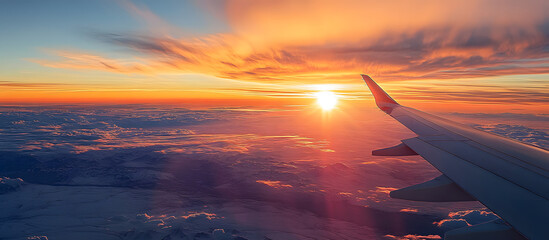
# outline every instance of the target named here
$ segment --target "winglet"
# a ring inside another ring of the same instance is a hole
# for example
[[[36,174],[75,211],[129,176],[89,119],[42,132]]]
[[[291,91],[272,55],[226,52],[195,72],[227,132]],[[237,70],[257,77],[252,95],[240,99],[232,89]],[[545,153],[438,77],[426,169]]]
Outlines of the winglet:
[[[396,101],[389,96],[382,88],[367,75],[361,74],[362,77],[368,86],[372,93],[375,99],[376,103],[377,106],[382,110],[387,112],[388,110],[392,109],[391,105],[394,104],[399,105]]]

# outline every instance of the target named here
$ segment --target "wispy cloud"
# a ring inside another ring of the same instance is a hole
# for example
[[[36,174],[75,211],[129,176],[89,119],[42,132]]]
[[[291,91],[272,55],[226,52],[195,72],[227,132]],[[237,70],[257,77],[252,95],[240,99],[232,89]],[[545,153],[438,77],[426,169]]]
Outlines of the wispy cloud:
[[[123,60],[121,59],[112,59],[104,57],[99,54],[81,52],[71,51],[59,51],[56,50],[52,51],[47,51],[59,58],[55,60],[31,59],[28,60],[48,67],[74,69],[86,69],[108,71],[122,73],[149,73],[156,72],[161,70],[160,66],[156,66],[150,62],[135,58]]]
[[[483,88],[471,88],[466,89],[460,88],[453,88],[451,89],[439,87],[435,88],[429,87],[420,88],[402,87],[394,91],[395,95],[408,99],[438,101],[453,101],[470,102],[493,103],[500,102],[525,104],[540,103],[545,104],[549,103],[549,98],[548,91],[543,89],[530,89],[518,88],[514,89],[510,88],[487,87]]]
[[[48,83],[28,82],[24,82],[4,81],[0,81],[0,89],[50,89],[62,86],[65,86],[69,84],[52,83]]]

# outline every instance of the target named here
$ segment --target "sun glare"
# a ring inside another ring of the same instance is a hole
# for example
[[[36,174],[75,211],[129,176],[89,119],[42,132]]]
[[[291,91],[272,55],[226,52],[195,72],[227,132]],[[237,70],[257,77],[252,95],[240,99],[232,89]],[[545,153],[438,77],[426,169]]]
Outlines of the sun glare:
[[[317,104],[324,110],[330,110],[334,108],[336,106],[337,102],[337,97],[333,92],[327,91],[320,91],[322,92],[318,92],[314,95],[317,97]]]

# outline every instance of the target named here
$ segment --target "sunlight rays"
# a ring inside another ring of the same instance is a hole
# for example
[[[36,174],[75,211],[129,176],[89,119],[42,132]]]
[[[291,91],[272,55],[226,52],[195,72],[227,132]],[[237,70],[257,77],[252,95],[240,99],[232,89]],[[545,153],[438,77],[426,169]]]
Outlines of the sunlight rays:
[[[315,95],[317,99],[317,103],[324,111],[328,111],[331,110],[336,107],[336,106],[338,99],[337,95],[330,91],[323,91],[315,93]]]

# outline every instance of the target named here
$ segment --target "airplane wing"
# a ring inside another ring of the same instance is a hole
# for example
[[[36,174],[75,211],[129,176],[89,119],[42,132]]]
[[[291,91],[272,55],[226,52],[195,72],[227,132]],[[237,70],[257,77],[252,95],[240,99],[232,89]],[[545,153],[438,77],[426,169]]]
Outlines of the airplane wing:
[[[445,234],[445,239],[457,240],[466,239],[549,239],[549,151],[482,131],[398,104],[367,75],[361,75],[373,94],[378,107],[418,135],[413,138],[404,140],[397,146],[373,151],[372,155],[391,156],[420,155],[443,174],[435,179],[391,192],[390,197],[418,201],[442,202],[478,200],[501,218],[495,221],[450,231]]]

